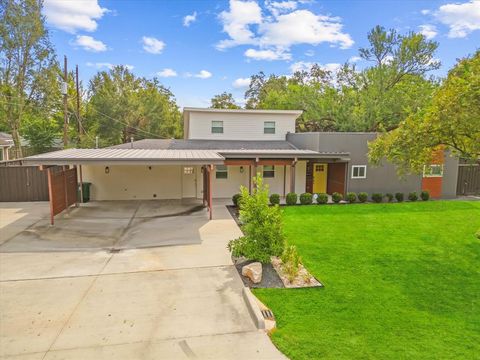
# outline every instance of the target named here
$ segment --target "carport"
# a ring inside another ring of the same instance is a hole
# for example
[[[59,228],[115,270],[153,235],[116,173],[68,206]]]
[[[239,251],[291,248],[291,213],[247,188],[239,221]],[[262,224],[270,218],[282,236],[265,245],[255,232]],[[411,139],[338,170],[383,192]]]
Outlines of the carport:
[[[82,189],[83,178],[82,173],[82,166],[94,166],[102,169],[106,175],[110,172],[110,167],[116,167],[143,166],[151,170],[153,166],[160,170],[154,180],[160,183],[175,183],[176,179],[167,179],[172,176],[170,172],[161,170],[163,166],[165,170],[186,167],[200,167],[203,178],[203,186],[202,197],[203,205],[208,207],[210,220],[212,217],[212,172],[215,165],[222,165],[226,159],[215,151],[209,150],[171,150],[149,149],[110,149],[69,149],[32,156],[25,159],[26,164],[39,166],[43,170],[48,172],[48,178],[50,209],[50,219],[52,226],[54,222],[54,216],[73,205],[78,206],[77,189]],[[138,187],[142,187],[142,177],[134,180]],[[168,196],[170,189],[164,185],[161,191]],[[176,198],[172,191],[172,199]],[[111,180],[116,180],[114,175]]]

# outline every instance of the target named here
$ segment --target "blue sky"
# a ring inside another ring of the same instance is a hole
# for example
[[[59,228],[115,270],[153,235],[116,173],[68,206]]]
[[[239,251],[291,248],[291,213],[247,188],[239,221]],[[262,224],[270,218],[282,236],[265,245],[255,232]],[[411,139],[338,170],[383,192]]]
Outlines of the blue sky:
[[[134,1],[72,0],[45,0],[44,10],[53,43],[60,59],[67,54],[71,68],[78,63],[82,80],[86,82],[99,70],[104,70],[113,64],[130,65],[135,74],[150,78],[156,76],[174,93],[180,106],[208,106],[211,97],[223,91],[233,92],[235,98],[241,101],[250,75],[260,72],[289,75],[296,68],[307,68],[314,62],[333,70],[346,61],[354,62],[360,67],[367,65],[358,59],[358,49],[367,45],[367,32],[376,25],[397,29],[401,33],[417,31],[440,43],[436,56],[442,63],[442,67],[434,74],[443,76],[458,58],[471,54],[480,46],[480,0],[460,1],[332,1],[293,0],[283,1]]]

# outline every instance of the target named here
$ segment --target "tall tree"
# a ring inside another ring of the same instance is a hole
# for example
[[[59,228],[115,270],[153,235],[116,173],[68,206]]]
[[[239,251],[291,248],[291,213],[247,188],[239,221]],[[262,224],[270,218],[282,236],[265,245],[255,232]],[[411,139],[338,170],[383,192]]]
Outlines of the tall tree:
[[[446,147],[459,157],[466,158],[473,162],[479,162],[480,156],[480,50],[473,56],[460,60],[454,68],[450,70],[445,81],[435,93],[429,105],[409,116],[397,129],[386,133],[370,144],[370,160],[375,163],[379,163],[383,157],[396,164],[400,173],[421,172],[423,165],[431,162],[434,151],[440,147]]]
[[[240,109],[240,106],[237,105],[231,93],[224,92],[222,93],[214,96],[211,100],[211,108],[222,109]]]
[[[45,20],[41,13],[42,2],[37,0],[0,0],[0,53],[1,57],[0,74],[0,118],[10,128],[19,156],[23,156],[20,141],[20,134],[26,114],[37,112],[41,109],[48,113],[58,93],[58,85],[57,81],[58,67],[53,48],[50,42],[48,33],[45,27]]]

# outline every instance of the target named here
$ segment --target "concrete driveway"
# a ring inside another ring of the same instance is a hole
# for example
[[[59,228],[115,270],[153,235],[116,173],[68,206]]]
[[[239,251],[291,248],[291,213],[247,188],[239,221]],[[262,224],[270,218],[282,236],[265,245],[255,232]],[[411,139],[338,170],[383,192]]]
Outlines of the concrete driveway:
[[[256,329],[242,297],[243,284],[232,264],[226,246],[228,240],[240,236],[240,231],[223,205],[214,206],[214,220],[208,221],[206,209],[199,209],[196,203],[135,201],[129,202],[99,202],[86,205],[58,218],[54,227],[48,225],[48,203],[0,203],[0,358],[7,359],[274,359],[284,358],[272,344],[266,334]]]

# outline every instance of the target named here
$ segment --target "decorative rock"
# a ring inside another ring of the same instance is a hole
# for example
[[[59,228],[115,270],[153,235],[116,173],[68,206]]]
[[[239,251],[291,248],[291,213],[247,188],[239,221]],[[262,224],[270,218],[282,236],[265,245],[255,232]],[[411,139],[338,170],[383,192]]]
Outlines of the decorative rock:
[[[262,279],[262,264],[259,262],[255,262],[249,264],[242,267],[242,275],[247,277],[254,283],[260,283]]]

